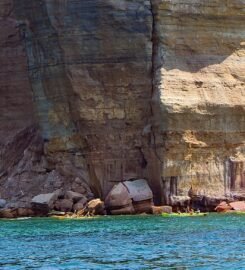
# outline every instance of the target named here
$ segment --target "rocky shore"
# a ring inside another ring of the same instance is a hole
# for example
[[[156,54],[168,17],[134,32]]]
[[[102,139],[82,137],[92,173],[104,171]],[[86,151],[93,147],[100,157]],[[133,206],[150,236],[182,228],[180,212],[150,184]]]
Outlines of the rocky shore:
[[[51,193],[39,194],[33,197],[30,202],[30,207],[9,207],[6,200],[0,198],[0,218],[40,217],[50,216],[59,217],[68,217],[72,218],[81,217],[88,217],[102,215],[121,215],[150,214],[159,215],[163,213],[182,212],[190,211],[191,208],[194,211],[211,211],[224,212],[245,211],[245,201],[237,201],[233,198],[211,198],[195,195],[191,189],[189,193],[190,196],[174,196],[170,198],[172,205],[155,206],[153,200],[153,193],[145,179],[138,179],[134,180],[121,182],[113,186],[113,187],[106,197],[104,201],[99,198],[94,198],[93,194],[81,193],[77,191],[86,191],[79,188],[79,185],[73,186],[73,190],[68,190],[58,189]]]

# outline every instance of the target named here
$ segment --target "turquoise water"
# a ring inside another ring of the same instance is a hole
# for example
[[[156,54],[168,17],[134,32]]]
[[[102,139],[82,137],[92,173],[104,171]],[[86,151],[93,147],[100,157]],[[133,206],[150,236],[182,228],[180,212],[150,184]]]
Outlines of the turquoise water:
[[[40,218],[26,220],[0,221],[0,269],[43,269],[136,269],[245,269],[245,216],[231,215],[211,215],[206,217],[174,218],[165,218],[157,216],[106,217],[86,220],[59,220]]]

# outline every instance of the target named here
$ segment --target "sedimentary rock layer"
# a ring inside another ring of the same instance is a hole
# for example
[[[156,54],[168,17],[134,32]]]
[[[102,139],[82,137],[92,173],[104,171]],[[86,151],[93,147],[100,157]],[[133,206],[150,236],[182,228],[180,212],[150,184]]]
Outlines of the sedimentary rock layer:
[[[245,101],[244,28],[244,1],[154,0],[91,1],[63,0],[2,0],[0,4],[0,61],[0,128],[0,197],[6,198],[10,205],[28,204],[33,196],[39,193],[48,193],[60,188],[78,190],[89,197],[96,196],[104,198],[115,183],[132,178],[146,178],[153,190],[155,201],[171,203],[171,196],[185,196],[189,193],[212,196],[222,196],[231,192],[242,193],[245,187],[244,170]]]

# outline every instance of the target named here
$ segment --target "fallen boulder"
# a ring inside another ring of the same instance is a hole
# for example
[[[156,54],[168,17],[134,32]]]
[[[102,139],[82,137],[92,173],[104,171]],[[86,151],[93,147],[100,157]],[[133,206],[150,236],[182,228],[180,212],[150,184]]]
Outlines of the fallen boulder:
[[[105,202],[107,208],[111,214],[115,215],[141,213],[152,213],[153,198],[153,194],[146,180],[144,179],[139,179],[132,181],[126,181],[115,185],[107,196]]]
[[[132,201],[130,197],[130,195],[127,188],[122,183],[118,183],[120,184],[115,185],[107,196],[105,200],[105,204],[107,209],[112,213],[118,213],[118,211],[112,211],[122,209],[122,211],[122,212],[126,212],[123,209],[130,209],[129,211],[131,214],[132,206]],[[126,210],[127,214],[128,214],[128,210]]]
[[[153,199],[153,195],[152,191],[149,186],[146,180],[144,179],[140,179],[132,181],[127,181],[123,182],[129,193],[131,199],[135,202],[141,201],[145,201],[151,199]]]
[[[31,203],[33,210],[38,212],[47,213],[50,211],[48,210],[52,210],[54,206],[54,204],[58,197],[59,197],[60,192],[59,190],[52,193],[42,194],[40,194],[32,198]]]

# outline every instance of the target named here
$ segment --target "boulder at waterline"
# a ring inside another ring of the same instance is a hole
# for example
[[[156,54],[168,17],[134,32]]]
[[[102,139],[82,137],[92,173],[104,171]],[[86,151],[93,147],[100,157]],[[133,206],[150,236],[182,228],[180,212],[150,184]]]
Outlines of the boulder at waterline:
[[[33,198],[31,201],[32,208],[36,211],[40,211],[41,212],[46,213],[50,210],[53,209],[55,201],[56,201],[59,196],[59,195],[61,191],[59,190],[56,191],[52,193],[42,194],[40,194],[34,197]]]
[[[120,208],[124,209],[122,208],[132,207],[132,201],[130,197],[130,195],[127,188],[126,187],[123,183],[119,183],[114,186],[107,196],[105,200],[106,207],[112,214],[112,210],[119,210]]]

